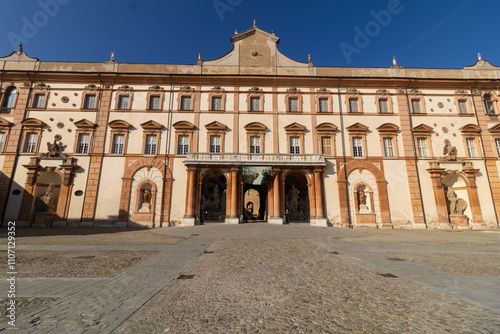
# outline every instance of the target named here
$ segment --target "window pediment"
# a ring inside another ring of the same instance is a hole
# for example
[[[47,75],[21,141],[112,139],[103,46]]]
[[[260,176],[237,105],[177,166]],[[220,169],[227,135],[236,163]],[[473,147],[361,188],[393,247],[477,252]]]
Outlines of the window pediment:
[[[395,132],[399,131],[399,127],[397,125],[390,123],[385,123],[383,124],[376,129],[380,132]]]
[[[26,127],[31,127],[42,128],[46,126],[46,125],[43,121],[33,118],[29,118],[21,122],[22,125]]]
[[[86,119],[82,119],[82,120],[75,122],[74,121],[74,125],[78,128],[93,128],[97,125],[95,123],[91,122],[90,121]]]
[[[14,124],[0,117],[0,128],[9,127],[10,127]]]
[[[123,120],[114,120],[110,122],[109,123],[109,127],[113,129],[128,129],[132,128],[132,125],[129,123]]]
[[[196,126],[191,123],[187,121],[180,121],[173,124],[174,129],[179,130],[189,130],[193,131],[196,130]]]
[[[429,126],[424,124],[421,124],[413,128],[413,132],[420,133],[429,133],[433,131],[433,128]]]
[[[364,132],[368,131],[368,127],[358,122],[346,128],[347,131],[350,132]]]
[[[164,126],[152,120],[146,122],[141,124],[141,127],[145,130],[162,130]]]
[[[293,123],[289,125],[284,128],[287,132],[291,131],[300,132],[304,132],[306,129],[307,128],[303,125],[296,122]]]
[[[326,123],[321,123],[320,125],[316,126],[316,130],[320,132],[334,132],[338,129],[334,124],[325,122]]]
[[[243,128],[247,131],[266,131],[267,129],[267,128],[264,124],[257,122],[253,122],[248,124]]]
[[[500,133],[500,124],[498,124],[489,129],[489,132],[492,133]]]
[[[225,131],[227,128],[227,126],[217,121],[215,121],[205,125],[205,128],[210,131]]]
[[[463,134],[465,132],[470,133],[479,133],[481,130],[482,129],[478,126],[474,124],[468,124],[459,129]]]

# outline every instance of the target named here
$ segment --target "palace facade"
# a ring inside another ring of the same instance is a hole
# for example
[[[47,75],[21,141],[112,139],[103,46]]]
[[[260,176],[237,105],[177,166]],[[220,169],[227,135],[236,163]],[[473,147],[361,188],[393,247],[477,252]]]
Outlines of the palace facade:
[[[307,223],[320,226],[388,228],[478,229],[497,228],[500,211],[500,122],[499,118],[500,68],[480,58],[474,65],[458,69],[410,69],[399,66],[395,59],[392,67],[382,68],[314,67],[310,56],[307,62],[294,61],[278,51],[279,37],[255,27],[231,37],[232,51],[218,59],[205,61],[200,55],[194,65],[132,64],[115,62],[113,58],[104,63],[46,62],[27,56],[21,49],[0,60],[0,213],[4,224],[14,219],[19,226],[118,226],[188,226],[215,222],[233,224],[248,222],[287,223]]]

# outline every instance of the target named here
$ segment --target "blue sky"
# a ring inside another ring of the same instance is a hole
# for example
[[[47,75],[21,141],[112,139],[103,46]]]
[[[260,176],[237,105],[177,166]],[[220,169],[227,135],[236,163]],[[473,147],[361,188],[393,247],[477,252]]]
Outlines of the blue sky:
[[[402,67],[460,68],[476,63],[478,51],[484,59],[500,67],[500,44],[497,37],[500,8],[500,2],[472,0],[382,0],[370,1],[336,0],[326,1],[202,0],[164,1],[141,0],[1,0],[0,5],[0,57],[14,52],[17,39],[23,41],[24,52],[43,61],[105,62],[113,50],[117,62],[140,63],[194,64],[200,50],[205,60],[218,58],[231,50],[230,37],[236,29],[240,32],[250,29],[255,18],[258,27],[269,32],[273,30],[280,39],[279,50],[292,59],[305,62],[310,52],[315,66],[389,67],[395,55]]]

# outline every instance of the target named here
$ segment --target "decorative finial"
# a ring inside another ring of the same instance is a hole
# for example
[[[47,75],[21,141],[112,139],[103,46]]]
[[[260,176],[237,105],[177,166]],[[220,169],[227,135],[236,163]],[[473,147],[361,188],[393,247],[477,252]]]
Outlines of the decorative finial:
[[[308,56],[308,60],[310,63],[311,59],[311,55],[309,52]]]
[[[272,31],[272,35],[275,35],[275,33],[273,29]]]
[[[112,62],[115,62],[115,53],[113,52],[111,52],[110,60],[108,61]]]
[[[199,52],[198,55],[198,60],[201,60],[202,54],[202,52]]]
[[[238,30],[236,28],[234,33],[235,35],[238,34]]]
[[[393,64],[394,66],[398,66],[397,61],[395,55],[393,58]]]
[[[22,43],[23,42],[19,42],[18,48],[18,52],[23,52]]]
[[[254,19],[253,22],[253,27],[256,27],[257,23],[256,19]]]
[[[482,60],[482,56],[479,52],[478,54],[478,59],[479,61]]]

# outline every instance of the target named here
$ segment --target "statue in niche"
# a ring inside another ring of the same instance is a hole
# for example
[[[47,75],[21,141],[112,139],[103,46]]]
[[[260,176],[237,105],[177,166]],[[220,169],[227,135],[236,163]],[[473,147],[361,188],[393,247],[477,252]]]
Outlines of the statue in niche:
[[[292,185],[286,196],[288,200],[289,204],[289,211],[292,215],[293,214],[297,213],[298,205],[299,194],[300,192],[299,190],[295,188],[295,185]]]
[[[467,203],[464,199],[460,198],[458,198],[453,188],[449,187],[447,191],[447,199],[449,203],[449,214],[452,215],[463,215],[463,214],[467,207]]]
[[[54,184],[52,182],[48,187],[48,188],[45,194],[35,199],[35,211],[38,212],[46,212],[51,213],[56,211],[56,207],[57,205],[55,201],[55,196],[53,188],[54,188]]]
[[[445,139],[444,143],[445,145],[443,151],[443,160],[446,161],[456,161],[457,159],[457,151],[456,147],[451,144],[450,140],[446,139]]]
[[[364,190],[364,189],[359,188],[357,193],[358,201],[358,212],[361,213],[370,213],[370,211],[367,205],[367,197]]]
[[[151,212],[151,192],[150,188],[145,188],[143,192],[143,200],[140,210],[139,208],[139,212]]]
[[[211,209],[215,211],[219,208],[220,204],[221,195],[219,191],[219,186],[216,184],[213,191],[213,199]]]
[[[61,138],[63,138],[59,135],[54,136],[54,141],[53,143],[47,142],[48,153],[42,154],[42,157],[49,158],[60,158],[67,159],[67,155],[63,153],[62,154],[63,148],[63,143],[61,142]]]

